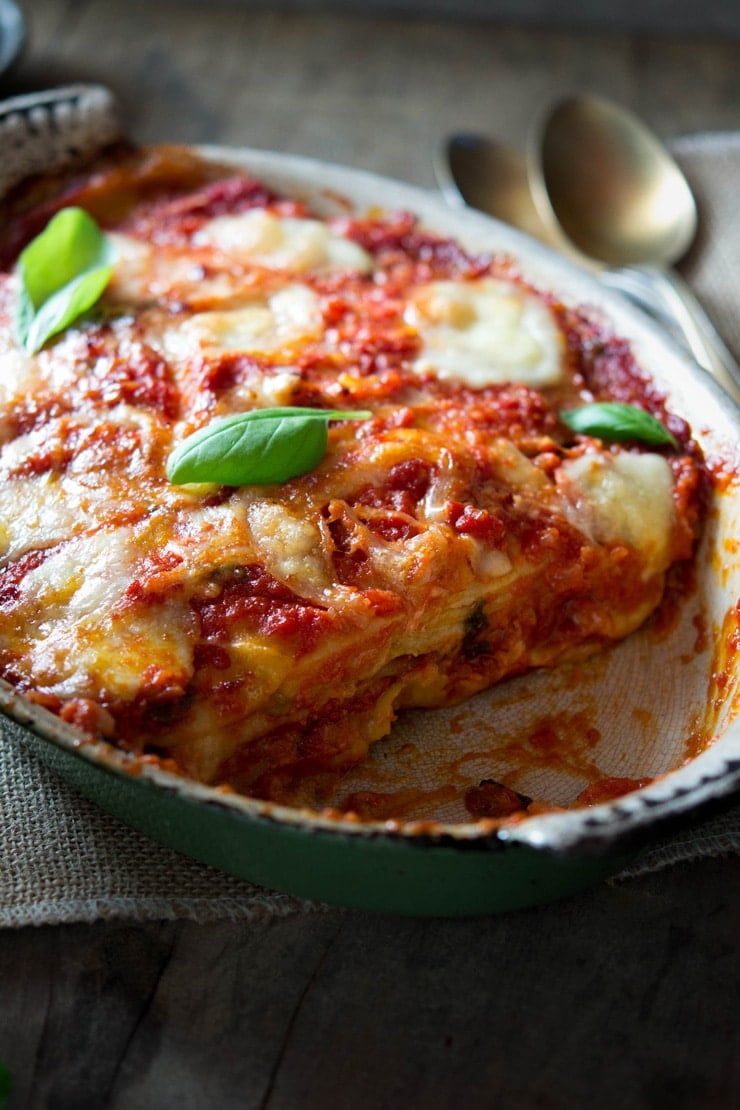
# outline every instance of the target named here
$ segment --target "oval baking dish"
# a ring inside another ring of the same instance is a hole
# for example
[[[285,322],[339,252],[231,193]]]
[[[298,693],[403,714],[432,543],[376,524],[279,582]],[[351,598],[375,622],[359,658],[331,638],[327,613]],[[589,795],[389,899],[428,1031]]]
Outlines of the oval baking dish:
[[[563,304],[584,307],[630,343],[636,359],[724,478],[715,484],[695,565],[695,586],[672,619],[651,623],[599,657],[513,679],[452,709],[403,713],[390,738],[371,749],[369,780],[361,767],[346,780],[359,793],[371,782],[379,794],[421,789],[441,797],[462,752],[495,751],[497,737],[506,737],[507,759],[548,723],[548,738],[579,731],[589,738],[589,761],[612,780],[648,780],[648,784],[611,800],[572,808],[583,769],[528,746],[524,769],[515,767],[517,788],[548,803],[516,822],[450,818],[444,805],[423,815],[365,818],[336,809],[280,804],[197,783],[81,733],[1,682],[0,705],[12,722],[4,726],[92,800],[144,833],[196,859],[246,879],[307,898],[387,912],[451,915],[497,912],[558,898],[621,867],[636,847],[730,798],[740,785],[737,646],[740,587],[740,416],[736,404],[649,320],[590,276],[522,234],[474,212],[450,211],[428,192],[362,172],[267,151],[201,146],[203,157],[243,169],[278,193],[299,198],[317,212],[413,211],[426,229],[459,242],[467,251],[510,255],[533,286],[552,292]],[[84,100],[64,109],[83,130],[88,119],[91,149],[112,137],[106,99],[91,111]],[[69,156],[67,151],[42,147],[38,125],[30,139],[23,172],[38,172]],[[25,102],[5,111],[0,127],[22,129],[24,118],[49,108]],[[512,764],[491,757],[498,777],[512,772]],[[470,766],[470,784],[480,778],[477,766]]]

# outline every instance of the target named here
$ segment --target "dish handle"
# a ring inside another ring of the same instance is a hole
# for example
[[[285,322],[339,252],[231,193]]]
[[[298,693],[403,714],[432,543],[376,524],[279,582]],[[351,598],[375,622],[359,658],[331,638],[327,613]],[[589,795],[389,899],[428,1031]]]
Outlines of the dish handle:
[[[89,84],[77,84],[24,95],[0,101],[0,147],[4,154],[0,168],[0,198],[25,178],[41,172],[53,172],[75,163],[123,136],[115,99],[112,93],[104,86]]]

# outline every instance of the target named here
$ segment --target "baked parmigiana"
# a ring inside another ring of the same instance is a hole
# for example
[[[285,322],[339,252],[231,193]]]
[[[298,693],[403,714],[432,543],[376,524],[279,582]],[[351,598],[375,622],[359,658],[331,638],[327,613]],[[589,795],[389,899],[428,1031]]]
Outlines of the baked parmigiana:
[[[76,178],[19,191],[7,207],[0,285],[0,662],[3,675],[21,691],[87,732],[132,750],[166,756],[187,775],[273,798],[300,775],[351,767],[388,731],[400,709],[451,704],[511,675],[578,657],[628,635],[660,605],[670,567],[691,557],[699,519],[703,466],[683,422],[669,415],[622,340],[523,280],[510,258],[474,256],[425,230],[406,212],[320,218],[298,201],[275,194],[243,171],[218,167],[176,147],[117,152]],[[312,469],[279,482],[225,485],[207,471],[180,485],[167,477],[168,460],[186,437],[224,417],[253,411],[303,408],[345,413],[326,422],[327,450]],[[33,353],[25,349],[18,335],[19,253],[58,209],[69,205],[90,212],[106,234],[113,272],[101,298]],[[672,444],[617,442],[570,430],[561,415],[592,401],[616,401],[652,413],[672,435]]]

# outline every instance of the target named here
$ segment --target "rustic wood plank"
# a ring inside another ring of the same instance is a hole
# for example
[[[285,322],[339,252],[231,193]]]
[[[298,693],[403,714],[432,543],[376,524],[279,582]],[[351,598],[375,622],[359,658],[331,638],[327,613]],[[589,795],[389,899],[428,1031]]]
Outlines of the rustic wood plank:
[[[323,1107],[536,1107],[724,1108],[733,1105],[740,1080],[737,1006],[740,863],[732,858],[683,867],[619,887],[602,887],[557,906],[481,921],[440,922],[337,913],[260,924],[98,924],[0,933],[0,1055],[13,1068],[16,1106],[40,1108],[268,1107],[272,1110]],[[637,110],[666,137],[690,130],[740,128],[736,41],[546,30],[437,20],[274,12],[249,7],[114,0],[33,0],[30,45],[19,67],[0,80],[0,95],[84,79],[102,81],[116,90],[134,138],[240,143],[307,154],[433,185],[431,152],[452,128],[482,129],[521,144],[533,114],[546,100],[579,87],[616,97]]]
[[[39,0],[33,6],[31,49],[0,91],[5,93],[79,79],[104,81],[118,93],[133,136],[145,140],[219,141],[290,151],[375,170],[432,186],[431,150],[452,129],[482,129],[521,145],[533,114],[551,99],[580,87],[617,98],[640,113],[665,136],[707,128],[728,129],[740,126],[740,86],[736,79],[736,40],[669,38],[601,32],[573,33],[480,23],[287,13],[280,16],[239,6],[101,1]]]
[[[740,1033],[737,1026],[740,914],[740,860],[687,865],[621,886],[605,886],[550,907],[480,920],[434,921],[337,912],[264,924],[104,924],[6,932],[0,935],[0,1053],[14,1069],[18,1106],[144,1110],[155,1106],[289,1108],[411,1106],[430,1108],[513,1106],[567,1109],[599,1103],[605,1110],[670,1105],[677,1110],[730,1107],[740,1079]]]
[[[569,31],[595,29],[652,32],[660,34],[740,34],[740,13],[729,0],[704,0],[703,4],[677,3],[673,0],[623,0],[616,6],[612,0],[591,0],[586,6],[579,0],[561,0],[556,6],[549,0],[393,0],[393,14],[425,19],[430,17],[493,23],[509,23],[540,28],[546,27],[563,28]],[[282,11],[359,13],[363,15],[385,15],[392,8],[387,0],[280,0],[279,6]],[[214,0],[219,4],[237,9],[246,6],[255,9],[276,8],[274,0]]]

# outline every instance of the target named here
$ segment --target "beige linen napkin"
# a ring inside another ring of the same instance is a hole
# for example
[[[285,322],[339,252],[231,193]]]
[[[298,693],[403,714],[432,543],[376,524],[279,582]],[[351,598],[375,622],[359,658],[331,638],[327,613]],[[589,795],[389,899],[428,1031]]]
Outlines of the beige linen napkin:
[[[327,908],[256,887],[194,862],[151,841],[95,807],[35,759],[13,737],[13,727],[5,725],[0,733],[0,926],[40,925],[120,918],[139,921],[182,918],[202,922],[226,918],[247,920],[305,912],[316,912]],[[701,236],[683,271],[736,355],[740,358],[740,306],[737,287],[740,270],[740,208],[737,203],[737,185],[740,180],[740,134],[696,136],[678,141],[673,147],[697,191],[701,212]],[[719,817],[690,826],[643,851],[618,879],[624,881],[678,862],[740,851],[740,807],[739,803]]]

